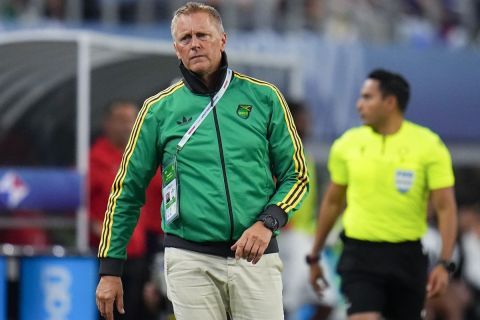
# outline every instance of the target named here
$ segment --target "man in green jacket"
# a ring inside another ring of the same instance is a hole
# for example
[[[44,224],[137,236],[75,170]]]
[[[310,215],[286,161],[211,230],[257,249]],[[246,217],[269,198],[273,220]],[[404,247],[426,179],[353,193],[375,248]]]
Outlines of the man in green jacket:
[[[176,319],[227,319],[227,314],[234,319],[283,319],[281,270],[282,266],[275,237],[301,203],[308,191],[308,180],[302,145],[287,105],[280,91],[274,85],[234,72],[228,68],[225,51],[226,37],[219,14],[213,7],[197,3],[188,3],[176,11],[172,20],[171,30],[183,80],[146,100],[138,116],[110,195],[104,222],[99,252],[101,278],[97,290],[97,304],[101,314],[108,319],[113,319],[114,301],[118,312],[123,313],[121,274],[126,245],[138,218],[139,210],[143,203],[145,188],[159,166],[163,167],[163,183],[162,226],[165,233],[165,267],[168,296],[173,303]]]

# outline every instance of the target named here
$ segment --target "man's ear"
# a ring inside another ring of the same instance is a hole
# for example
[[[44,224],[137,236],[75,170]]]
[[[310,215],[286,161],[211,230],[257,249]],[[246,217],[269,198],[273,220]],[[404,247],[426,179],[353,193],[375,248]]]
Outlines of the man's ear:
[[[176,42],[173,42],[173,45],[175,52],[176,55],[178,60],[182,60],[181,59],[180,55],[176,47]]]
[[[225,47],[227,42],[227,36],[225,32],[223,32],[221,39],[222,43],[221,47],[221,51],[223,52],[225,51]]]
[[[399,109],[398,104],[398,100],[396,96],[392,95],[389,95],[385,97],[385,101],[389,109],[390,110]]]

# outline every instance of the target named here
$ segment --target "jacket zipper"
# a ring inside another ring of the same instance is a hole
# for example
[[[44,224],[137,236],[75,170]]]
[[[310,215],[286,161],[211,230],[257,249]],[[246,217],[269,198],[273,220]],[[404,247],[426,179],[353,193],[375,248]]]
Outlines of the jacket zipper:
[[[229,214],[230,222],[230,241],[233,241],[234,228],[233,213],[230,194],[229,187],[227,179],[225,163],[223,151],[222,141],[219,128],[217,115],[216,108],[212,108],[215,125],[217,138],[218,142],[220,158],[221,162],[223,176],[226,193],[226,196]],[[213,98],[211,95],[211,102],[213,105]]]

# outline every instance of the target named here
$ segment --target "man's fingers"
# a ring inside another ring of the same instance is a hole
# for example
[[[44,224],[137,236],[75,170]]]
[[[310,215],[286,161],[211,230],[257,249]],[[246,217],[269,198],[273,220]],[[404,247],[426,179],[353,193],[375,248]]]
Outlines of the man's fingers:
[[[448,272],[440,266],[438,266],[430,273],[427,289],[427,297],[432,298],[444,294],[447,289],[449,280],[448,276]]]
[[[248,262],[252,262],[258,256],[258,252],[260,247],[256,242],[252,247],[252,248],[249,255],[248,256],[247,260]]]
[[[256,264],[260,259],[264,252],[267,247],[271,237],[271,232],[272,231],[268,230],[268,238],[264,230],[267,230],[263,225],[260,228],[258,224],[254,224],[253,226],[246,230],[238,240],[231,248],[232,251],[235,251],[235,257],[237,260],[241,258],[245,259],[249,262]]]
[[[438,296],[444,293],[446,289],[446,286],[442,285],[442,283],[440,282],[434,282],[431,287],[431,289],[428,295],[429,299],[430,298],[437,296]]]
[[[99,312],[101,312],[100,303],[97,297],[96,300],[96,305]]]
[[[259,262],[259,261],[262,257],[266,249],[267,248],[264,248],[260,247],[257,253],[255,258],[253,259],[252,264],[255,264]]]
[[[323,291],[330,286],[328,282],[325,278],[323,274],[323,271],[320,265],[313,265],[311,266],[310,275],[310,283],[312,286],[314,290],[318,295],[323,296]]]
[[[325,289],[326,288],[330,287],[330,285],[326,278],[322,277],[322,281],[324,285]]]
[[[329,284],[327,280],[322,276],[323,277],[319,277],[316,282],[317,287],[319,288],[320,294],[329,287]]]
[[[230,249],[235,250],[235,257],[238,261],[243,255],[243,252],[245,244],[244,243],[241,237],[232,247],[232,248]]]
[[[436,293],[435,294],[435,289],[430,287],[428,291],[427,292],[427,298],[430,298],[434,297]]]
[[[318,282],[319,277],[317,273],[311,273],[310,276],[310,284],[311,284],[313,288],[316,293],[321,293],[321,288]]]
[[[437,295],[438,294],[439,288],[438,281],[436,281],[436,278],[434,278],[428,283],[427,288],[427,297],[430,298],[431,298]]]
[[[116,300],[116,304],[117,310],[120,314],[124,314],[125,313],[123,301],[123,294],[121,293],[119,293]]]
[[[96,294],[96,300],[97,306],[102,317],[108,320],[114,320],[114,303],[116,303],[116,306],[119,312],[122,314],[124,313],[123,306],[123,291],[122,287],[121,278],[117,276],[102,276],[97,287]]]
[[[105,310],[104,303],[101,301],[97,299],[97,306],[100,313],[102,317],[105,317]]]
[[[243,250],[243,258],[250,262],[251,260],[250,261],[248,260],[251,255],[257,253],[255,252],[254,252],[253,248],[255,244],[255,240],[251,238],[250,237],[247,241]]]
[[[101,316],[108,320],[114,320],[113,309],[114,301],[112,300],[106,300],[102,302],[102,301],[97,299],[97,305]],[[125,312],[123,302],[123,295],[119,295],[116,301],[115,301],[117,309],[120,314],[124,314]]]
[[[113,314],[113,310],[112,305],[113,307],[113,300],[111,303],[106,301],[105,302],[99,301],[98,302],[98,309],[102,318],[109,320],[113,320],[114,319]],[[108,311],[109,309],[110,311],[110,312]],[[110,309],[109,307],[110,305]]]
[[[315,292],[320,295],[322,294],[322,290],[320,286],[316,280],[312,282],[311,283],[311,284]]]
[[[104,305],[103,310],[104,308],[104,312],[103,317],[104,317],[108,320],[114,320],[113,313],[113,305],[114,301],[112,300],[108,300],[103,303]]]
[[[108,319],[108,306],[109,304],[112,305],[114,300],[110,301],[107,299],[100,297],[101,298],[96,298],[96,302],[100,315],[104,318]]]

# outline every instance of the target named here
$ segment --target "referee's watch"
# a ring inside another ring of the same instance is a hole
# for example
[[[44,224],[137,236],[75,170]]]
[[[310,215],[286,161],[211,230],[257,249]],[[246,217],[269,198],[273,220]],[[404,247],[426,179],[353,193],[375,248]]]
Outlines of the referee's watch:
[[[310,255],[306,255],[305,260],[308,265],[312,265],[318,263],[320,259],[320,255],[316,254],[318,255],[312,255],[308,254]]]
[[[442,259],[437,262],[437,265],[441,265],[450,275],[455,271],[456,267],[455,263],[453,261],[444,259]]]

